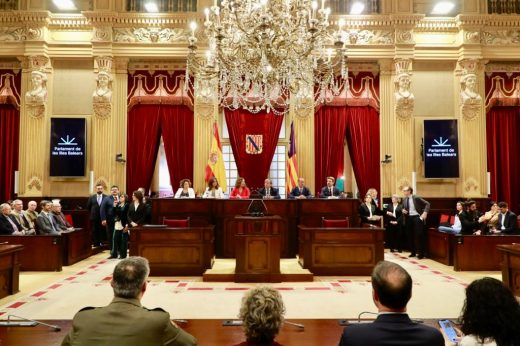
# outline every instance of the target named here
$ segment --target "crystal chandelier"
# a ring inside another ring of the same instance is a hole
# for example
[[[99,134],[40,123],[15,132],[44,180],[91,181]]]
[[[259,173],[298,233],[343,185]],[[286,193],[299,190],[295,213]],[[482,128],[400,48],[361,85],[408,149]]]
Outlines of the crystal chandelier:
[[[300,108],[314,108],[317,104],[329,101],[340,92],[347,82],[348,70],[344,46],[346,34],[341,30],[342,20],[337,31],[331,31],[329,20],[330,8],[325,8],[325,0],[322,0],[320,10],[316,1],[304,0],[222,0],[219,7],[216,0],[211,9],[205,9],[204,33],[208,42],[208,49],[204,55],[197,52],[196,23],[191,23],[192,34],[189,38],[189,50],[186,69],[187,80],[192,83],[190,76],[194,77],[194,86],[200,97],[207,98],[207,102],[218,100],[219,106],[233,110],[243,108],[255,113],[264,109],[280,115],[288,111],[291,103]]]

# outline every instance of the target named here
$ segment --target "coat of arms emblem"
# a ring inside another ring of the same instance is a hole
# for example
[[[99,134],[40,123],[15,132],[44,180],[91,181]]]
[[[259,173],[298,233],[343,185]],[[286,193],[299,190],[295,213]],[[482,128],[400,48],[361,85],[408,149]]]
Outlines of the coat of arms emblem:
[[[257,154],[261,154],[263,149],[263,135],[255,135],[247,134],[246,137],[246,153],[249,154],[255,155]]]

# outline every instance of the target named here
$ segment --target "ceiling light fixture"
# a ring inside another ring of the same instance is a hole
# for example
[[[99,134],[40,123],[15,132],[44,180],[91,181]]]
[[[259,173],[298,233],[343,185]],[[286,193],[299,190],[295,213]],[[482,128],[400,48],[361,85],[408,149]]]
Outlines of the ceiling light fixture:
[[[147,12],[151,13],[155,13],[159,12],[159,11],[158,7],[156,3],[152,1],[151,1],[144,3],[144,6]]]
[[[446,15],[448,14],[454,9],[455,5],[453,2],[449,1],[439,1],[434,7],[431,13],[431,14],[438,15]]]
[[[350,14],[353,15],[358,15],[364,12],[365,4],[361,2],[354,2],[351,8]]]
[[[76,10],[77,8],[72,0],[53,0],[53,4],[60,10],[66,11],[71,10]]]

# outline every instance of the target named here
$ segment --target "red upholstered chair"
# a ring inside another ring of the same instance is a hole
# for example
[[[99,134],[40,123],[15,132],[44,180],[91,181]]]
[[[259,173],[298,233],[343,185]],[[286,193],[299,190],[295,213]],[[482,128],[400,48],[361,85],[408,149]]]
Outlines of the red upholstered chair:
[[[348,217],[345,217],[345,219],[333,219],[335,220],[330,219],[326,219],[322,216],[322,227],[329,228],[333,227],[340,228],[349,228],[350,226],[350,222]]]
[[[73,215],[68,214],[64,214],[66,220],[73,228],[74,226],[72,216]]]
[[[450,217],[449,221],[451,225],[454,225],[455,221],[455,216],[453,215],[451,216]]]
[[[450,216],[445,214],[441,214],[439,222],[440,224],[447,223],[450,221]]]
[[[190,227],[190,219],[189,217],[185,219],[170,219],[164,218],[163,220],[163,224],[168,226],[169,227],[183,228],[184,227]]]

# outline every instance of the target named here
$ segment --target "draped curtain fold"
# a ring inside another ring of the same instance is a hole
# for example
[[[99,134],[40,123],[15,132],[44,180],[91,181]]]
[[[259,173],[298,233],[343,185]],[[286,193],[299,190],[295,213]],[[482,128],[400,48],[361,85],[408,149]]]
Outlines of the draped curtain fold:
[[[317,111],[315,117],[315,184],[317,191],[326,184],[326,176],[332,176],[336,178],[342,176],[344,168],[344,142],[347,142],[359,191],[363,194],[370,188],[374,187],[379,191],[380,187],[379,142],[379,116],[377,110],[369,106],[349,107],[342,107],[324,106]]]
[[[129,195],[140,187],[149,188],[151,184],[155,167],[160,141],[160,127],[161,117],[160,115],[161,107],[157,105],[137,105],[131,109],[128,115],[127,146],[127,192]]]
[[[129,194],[141,187],[150,188],[155,168],[160,142],[160,138],[162,134],[170,178],[172,186],[175,189],[181,179],[188,178],[193,180],[193,138],[194,124],[193,113],[187,106],[173,105],[140,104],[133,107],[130,111],[128,117],[127,190]]]
[[[193,171],[194,149],[193,140],[194,126],[193,111],[186,106],[164,106],[161,110],[161,128],[168,168],[170,175],[170,181],[173,188],[177,187],[182,179],[189,178],[193,183]]]
[[[249,187],[253,189],[257,189],[263,186],[264,179],[268,177],[270,167],[278,141],[280,131],[283,120],[283,117],[262,111],[257,114],[252,114],[246,110],[239,109],[234,111],[225,110],[225,116],[232,148],[239,176],[244,177]],[[262,152],[259,154],[250,154],[246,153],[246,135],[262,135]]]
[[[486,119],[487,149],[487,157],[488,169],[491,175],[491,196],[494,201],[507,201],[510,209],[516,213],[520,212],[520,197],[519,193],[520,189],[520,159],[518,155],[518,148],[520,148],[520,107],[492,107],[488,113]]]
[[[2,167],[0,170],[0,201],[7,201],[13,197],[14,187],[14,173],[18,168],[19,140],[19,135],[20,119],[19,112],[14,106],[1,104],[0,109],[0,162],[2,162]]]

